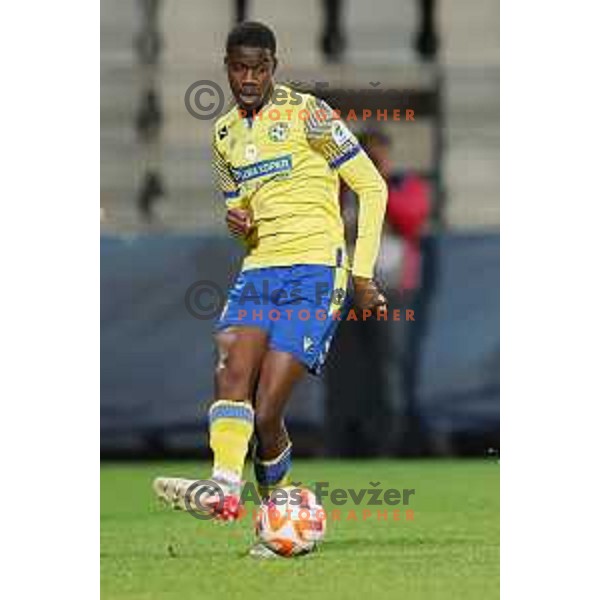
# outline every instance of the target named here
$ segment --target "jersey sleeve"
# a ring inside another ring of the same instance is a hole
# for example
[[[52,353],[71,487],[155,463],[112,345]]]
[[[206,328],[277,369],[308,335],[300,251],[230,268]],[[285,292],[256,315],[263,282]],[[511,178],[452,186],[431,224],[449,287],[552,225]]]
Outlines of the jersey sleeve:
[[[326,102],[320,99],[310,96],[307,101],[306,106],[308,116],[305,122],[305,129],[308,142],[311,147],[322,155],[333,169],[337,169],[357,155],[361,149],[357,139]]]
[[[217,187],[224,197],[226,201],[227,209],[242,208],[247,208],[239,187],[236,182],[230,167],[228,163],[220,151],[215,139],[213,139],[213,166]],[[236,236],[243,245],[247,252],[256,245],[256,229],[252,229],[246,236]]]
[[[228,208],[232,208],[241,206],[241,193],[232,173],[229,165],[219,149],[215,138],[213,140],[213,169],[217,188],[224,196]]]
[[[379,252],[380,240],[387,202],[387,185],[370,159],[362,150],[356,138],[343,122],[324,101],[311,97],[307,103],[309,114],[306,123],[306,133],[309,144],[326,159],[332,169],[336,169],[343,180],[358,195],[359,209],[356,244],[352,264],[353,275],[361,277],[372,278],[376,260]]]

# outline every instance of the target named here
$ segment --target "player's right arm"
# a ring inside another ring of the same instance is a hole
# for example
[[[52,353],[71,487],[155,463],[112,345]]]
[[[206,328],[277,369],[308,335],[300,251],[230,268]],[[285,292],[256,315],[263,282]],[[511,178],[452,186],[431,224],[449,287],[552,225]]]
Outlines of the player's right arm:
[[[217,187],[223,195],[227,206],[226,223],[229,230],[234,236],[238,237],[248,246],[248,237],[252,228],[252,215],[250,210],[244,202],[239,188],[236,183],[228,163],[222,154],[218,147],[216,139],[213,139],[213,165],[216,179]]]

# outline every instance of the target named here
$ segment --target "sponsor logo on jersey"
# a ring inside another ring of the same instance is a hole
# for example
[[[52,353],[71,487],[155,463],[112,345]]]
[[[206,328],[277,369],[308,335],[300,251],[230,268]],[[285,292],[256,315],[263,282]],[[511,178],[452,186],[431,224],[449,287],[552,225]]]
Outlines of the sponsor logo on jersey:
[[[347,142],[352,139],[352,134],[343,122],[337,120],[332,123],[332,137],[336,144],[341,147]]]
[[[292,169],[292,155],[285,155],[270,159],[265,160],[242,167],[232,169],[234,177],[237,183],[242,183],[260,177],[281,173],[289,173]]]

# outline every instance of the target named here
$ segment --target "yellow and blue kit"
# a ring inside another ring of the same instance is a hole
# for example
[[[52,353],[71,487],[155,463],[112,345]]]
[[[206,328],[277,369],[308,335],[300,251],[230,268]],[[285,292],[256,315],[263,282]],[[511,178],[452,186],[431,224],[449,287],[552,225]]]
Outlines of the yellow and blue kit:
[[[228,208],[243,208],[252,210],[253,228],[244,241],[247,251],[241,272],[232,288],[217,327],[221,329],[234,325],[258,326],[268,330],[271,348],[291,353],[312,371],[318,372],[324,361],[343,303],[349,271],[355,276],[372,277],[377,254],[387,198],[386,184],[351,132],[326,103],[309,94],[303,94],[282,85],[276,85],[270,98],[257,115],[244,116],[237,106],[216,121],[214,132],[214,161],[218,184]],[[351,263],[347,256],[339,200],[339,182],[340,176],[359,198],[359,214],[356,247]]]

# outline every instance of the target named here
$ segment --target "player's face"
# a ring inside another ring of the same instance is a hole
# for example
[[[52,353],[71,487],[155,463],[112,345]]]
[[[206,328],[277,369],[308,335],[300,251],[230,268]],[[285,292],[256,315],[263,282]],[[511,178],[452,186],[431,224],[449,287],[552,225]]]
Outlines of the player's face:
[[[269,49],[241,46],[237,46],[232,49],[225,58],[230,86],[237,104],[242,108],[248,111],[260,108],[273,87],[273,76],[276,65],[276,60]]]

